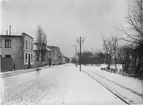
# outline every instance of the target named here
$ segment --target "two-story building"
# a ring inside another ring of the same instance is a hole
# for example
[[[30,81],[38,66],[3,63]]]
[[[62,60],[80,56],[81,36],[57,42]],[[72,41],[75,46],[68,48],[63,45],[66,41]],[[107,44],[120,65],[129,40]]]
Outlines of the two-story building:
[[[62,54],[61,56],[60,48],[56,46],[48,46],[48,47],[51,51],[51,61],[53,65],[61,64],[61,60]]]
[[[7,64],[5,59],[7,59],[8,62],[8,58],[11,58],[12,60],[13,69],[17,70],[18,69],[23,69],[29,67],[33,64],[33,44],[34,40],[33,37],[32,37],[25,33],[20,34],[22,35],[0,35],[0,48],[1,64],[1,69],[6,69],[5,67],[9,65],[4,66],[6,65],[4,64]]]

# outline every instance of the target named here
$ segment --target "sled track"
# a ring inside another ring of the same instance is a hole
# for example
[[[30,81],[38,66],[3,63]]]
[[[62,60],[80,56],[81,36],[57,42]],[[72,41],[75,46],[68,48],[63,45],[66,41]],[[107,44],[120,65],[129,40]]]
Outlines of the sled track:
[[[91,75],[83,70],[84,73],[86,74],[94,80],[100,84],[109,91],[121,100],[126,104],[129,105],[132,104],[123,98],[125,97],[119,95],[107,86],[103,83],[96,79]]]

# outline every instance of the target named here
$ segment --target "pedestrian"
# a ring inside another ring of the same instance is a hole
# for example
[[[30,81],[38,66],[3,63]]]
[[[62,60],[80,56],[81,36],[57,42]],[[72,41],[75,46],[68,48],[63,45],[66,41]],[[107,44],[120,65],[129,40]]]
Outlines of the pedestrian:
[[[13,71],[15,71],[15,62],[13,65]]]
[[[51,59],[49,59],[49,67],[51,67]]]

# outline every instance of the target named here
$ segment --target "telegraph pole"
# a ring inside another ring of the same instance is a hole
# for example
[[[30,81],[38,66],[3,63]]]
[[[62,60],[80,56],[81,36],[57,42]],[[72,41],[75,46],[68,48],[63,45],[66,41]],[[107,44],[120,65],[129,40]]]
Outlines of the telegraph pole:
[[[77,43],[79,44],[80,48],[80,55],[79,59],[80,67],[80,72],[81,70],[81,49],[82,45],[84,42],[84,38],[81,37],[77,39]]]
[[[76,65],[77,67],[77,45],[75,45],[75,53]]]
[[[75,62],[77,67],[77,44],[74,45],[75,49],[75,59],[76,61]]]

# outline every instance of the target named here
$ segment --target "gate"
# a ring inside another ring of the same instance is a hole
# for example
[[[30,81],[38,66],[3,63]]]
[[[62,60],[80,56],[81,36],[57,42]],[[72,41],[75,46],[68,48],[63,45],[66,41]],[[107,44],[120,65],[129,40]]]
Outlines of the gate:
[[[1,72],[12,71],[13,69],[13,59],[11,58],[0,58],[1,68]]]

